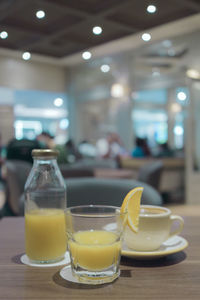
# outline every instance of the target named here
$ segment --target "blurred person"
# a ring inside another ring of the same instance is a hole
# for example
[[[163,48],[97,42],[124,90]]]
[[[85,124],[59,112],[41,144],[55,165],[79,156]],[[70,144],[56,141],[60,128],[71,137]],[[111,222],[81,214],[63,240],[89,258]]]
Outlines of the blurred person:
[[[150,150],[148,146],[147,140],[144,138],[136,137],[135,142],[135,146],[133,150],[132,151],[132,157],[140,157],[138,158],[147,157],[151,155],[151,154]]]
[[[135,142],[135,146],[133,150],[132,151],[132,157],[137,157],[142,158],[140,157],[145,157],[145,153],[143,147],[143,139],[138,137],[136,137]]]
[[[12,160],[20,160],[27,161],[32,163],[33,161],[31,153],[33,149],[41,149],[41,146],[39,142],[35,139],[36,140],[23,139],[19,140],[14,138],[10,140],[6,146],[6,159]]]
[[[167,142],[165,143],[163,143],[159,144],[159,147],[158,152],[156,156],[157,157],[173,157],[174,155],[174,151],[171,149],[170,148]]]
[[[57,159],[58,164],[62,164],[69,163],[67,151],[65,145],[56,144],[53,136],[47,132],[45,131],[42,132],[42,133],[37,136],[37,140],[39,143],[41,147],[41,148],[52,149],[58,150],[59,153]]]
[[[55,144],[53,136],[48,133],[49,132],[43,131],[36,137],[37,140],[40,144],[42,148],[50,148],[48,149],[54,148]]]
[[[3,163],[6,157],[6,148],[4,144],[3,146],[2,140],[2,136],[0,132],[0,165]]]
[[[97,153],[96,151],[96,147],[91,143],[87,140],[83,140],[79,143],[78,148],[79,152],[84,159],[84,157],[87,158],[96,158]]]
[[[75,144],[75,142],[70,138],[65,144],[65,145],[67,152],[69,162],[76,162],[74,161],[78,160],[82,158],[82,156]]]
[[[143,148],[145,156],[151,156],[151,152],[148,144],[147,138],[144,138],[143,144]]]
[[[106,140],[107,142],[107,153],[102,157],[107,158],[116,158],[122,156],[126,156],[128,155],[128,151],[126,150],[124,145],[119,135],[120,134],[114,133],[116,132],[113,132],[109,133]]]
[[[106,138],[101,138],[97,140],[96,145],[97,157],[98,157],[102,158],[106,156],[109,150],[109,147],[108,142]]]

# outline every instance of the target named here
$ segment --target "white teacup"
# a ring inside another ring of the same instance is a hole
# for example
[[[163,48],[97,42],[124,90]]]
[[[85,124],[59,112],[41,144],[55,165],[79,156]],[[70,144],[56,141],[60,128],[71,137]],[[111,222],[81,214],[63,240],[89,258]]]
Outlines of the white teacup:
[[[138,251],[153,251],[158,249],[167,239],[180,233],[183,229],[184,221],[182,217],[176,215],[172,215],[170,209],[164,207],[148,205],[141,205],[139,221],[139,228],[138,233],[134,233],[127,225],[125,229],[124,238],[127,246],[131,249]],[[174,223],[178,223],[178,227],[174,230],[172,230],[172,226]]]

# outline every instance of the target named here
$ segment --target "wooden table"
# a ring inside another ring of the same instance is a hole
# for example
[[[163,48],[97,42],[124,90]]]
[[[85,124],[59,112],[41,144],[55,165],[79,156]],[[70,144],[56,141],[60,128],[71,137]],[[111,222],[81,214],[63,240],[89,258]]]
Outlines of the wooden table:
[[[135,300],[140,299],[150,299],[155,300],[170,299],[182,299],[200,299],[200,240],[199,236],[200,220],[200,207],[187,207],[181,206],[180,210],[185,222],[185,227],[182,236],[186,238],[189,243],[189,247],[184,251],[165,257],[154,260],[150,260],[142,261],[131,258],[123,257],[121,263],[121,276],[114,283],[100,286],[89,286],[72,283],[66,281],[60,277],[59,272],[62,267],[44,268],[32,267],[21,264],[20,259],[21,254],[24,253],[24,219],[12,217],[4,219],[0,221],[0,299],[4,300],[11,299],[13,300],[18,299],[23,300],[50,299],[92,299],[96,300],[101,299],[131,299]],[[172,211],[178,214],[179,208],[173,206]]]

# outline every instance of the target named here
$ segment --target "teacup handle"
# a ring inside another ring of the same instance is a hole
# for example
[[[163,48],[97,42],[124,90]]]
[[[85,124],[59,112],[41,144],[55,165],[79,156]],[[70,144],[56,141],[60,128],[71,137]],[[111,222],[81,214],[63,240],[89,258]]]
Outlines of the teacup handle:
[[[173,224],[173,223],[178,222],[179,224],[178,228],[175,230],[170,232],[169,237],[170,237],[180,234],[182,232],[184,224],[184,221],[182,217],[177,215],[172,215],[170,216],[171,224],[171,228]]]

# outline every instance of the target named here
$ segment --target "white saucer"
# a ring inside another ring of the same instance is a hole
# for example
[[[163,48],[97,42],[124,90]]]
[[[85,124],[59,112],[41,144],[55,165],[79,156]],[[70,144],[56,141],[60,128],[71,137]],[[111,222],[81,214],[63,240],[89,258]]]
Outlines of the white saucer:
[[[134,258],[143,259],[154,258],[166,256],[170,254],[173,254],[179,252],[183,250],[188,246],[188,242],[182,237],[178,236],[173,236],[175,237],[170,238],[165,242],[164,242],[158,250],[148,252],[136,251],[130,249],[125,245],[123,245],[122,250],[122,255]]]
[[[70,263],[70,259],[69,252],[66,252],[65,255],[65,257],[60,261],[53,263],[49,263],[41,264],[43,263],[38,264],[36,263],[32,263],[29,259],[26,254],[23,254],[20,259],[22,263],[30,266],[39,267],[53,267],[58,266],[65,265]]]

